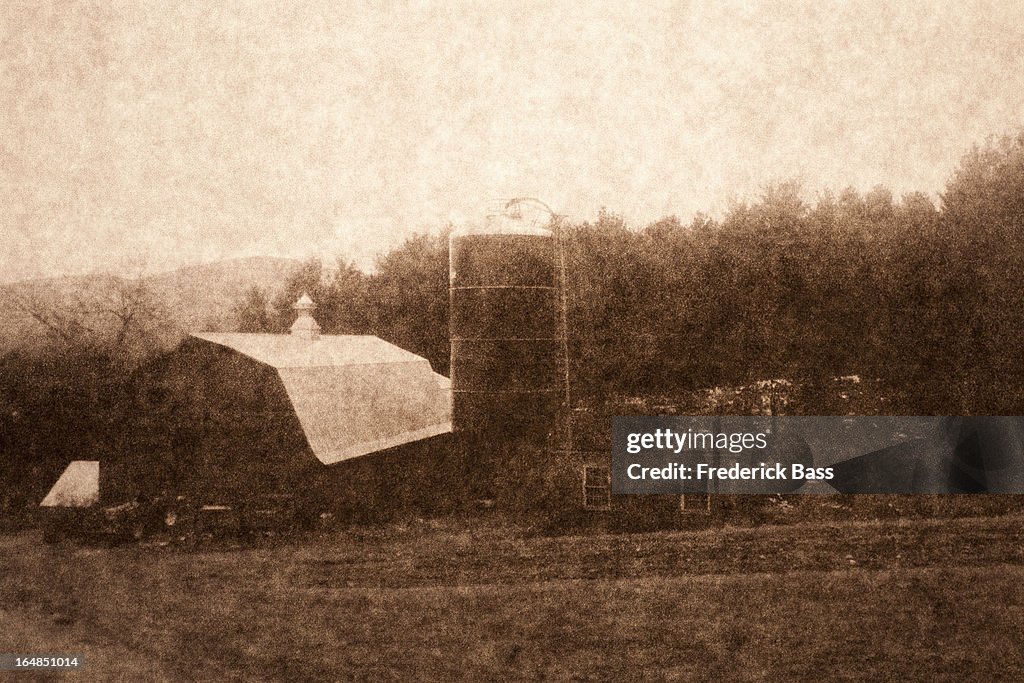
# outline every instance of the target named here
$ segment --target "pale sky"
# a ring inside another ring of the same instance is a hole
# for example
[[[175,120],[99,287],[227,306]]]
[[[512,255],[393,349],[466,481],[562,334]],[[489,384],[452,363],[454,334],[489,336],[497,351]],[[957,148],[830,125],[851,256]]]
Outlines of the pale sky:
[[[348,257],[364,265],[411,233],[480,220],[489,199],[535,195],[574,220],[592,219],[603,205],[638,226],[672,213],[687,221],[697,210],[720,216],[730,198],[755,197],[766,182],[800,176],[811,198],[821,188],[888,186],[896,193],[940,191],[962,155],[974,142],[1024,126],[1024,3],[1020,2],[617,2],[306,2],[59,2],[3,0],[0,14],[0,280],[101,271],[163,270],[187,263],[250,255]]]

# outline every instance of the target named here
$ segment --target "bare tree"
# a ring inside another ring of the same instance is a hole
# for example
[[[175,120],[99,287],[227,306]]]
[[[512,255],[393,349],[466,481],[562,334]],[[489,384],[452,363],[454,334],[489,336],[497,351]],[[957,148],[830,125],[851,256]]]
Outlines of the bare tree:
[[[131,365],[158,348],[173,329],[164,306],[142,277],[123,278],[110,277],[92,282],[87,287],[67,293],[24,288],[10,292],[10,306],[35,320],[55,339],[67,345],[105,351]]]

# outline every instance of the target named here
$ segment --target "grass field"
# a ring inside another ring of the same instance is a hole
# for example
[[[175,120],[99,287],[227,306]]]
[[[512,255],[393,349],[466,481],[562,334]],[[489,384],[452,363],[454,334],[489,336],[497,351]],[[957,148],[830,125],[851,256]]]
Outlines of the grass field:
[[[265,542],[250,547],[149,545],[108,548],[42,545],[34,532],[0,537],[0,652],[85,652],[88,667],[73,680],[370,680],[389,679],[704,680],[1023,680],[1024,671],[1024,517],[841,523],[627,535],[545,537],[492,527],[467,531],[431,523]]]

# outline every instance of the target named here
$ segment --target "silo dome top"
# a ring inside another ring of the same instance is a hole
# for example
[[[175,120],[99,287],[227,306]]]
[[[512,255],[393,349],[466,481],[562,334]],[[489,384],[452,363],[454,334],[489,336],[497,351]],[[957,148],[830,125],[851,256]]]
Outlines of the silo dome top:
[[[502,216],[489,216],[485,224],[460,227],[452,233],[452,237],[460,237],[472,235],[518,235],[548,237],[553,235],[552,231],[545,228],[533,226],[525,222]]]
[[[529,204],[517,199],[492,204],[488,209],[484,223],[464,226],[456,230],[452,236],[457,237],[472,235],[516,235],[550,237],[554,234],[544,226],[548,225],[552,214],[548,211],[539,211]]]

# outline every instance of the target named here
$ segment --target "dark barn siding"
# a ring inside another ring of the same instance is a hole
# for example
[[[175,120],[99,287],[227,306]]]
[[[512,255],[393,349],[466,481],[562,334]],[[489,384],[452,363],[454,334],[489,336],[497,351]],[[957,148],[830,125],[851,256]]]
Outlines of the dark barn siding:
[[[195,340],[187,340],[180,348],[141,370],[135,379],[137,418],[131,436],[108,479],[104,494],[122,499],[140,495],[150,497],[164,493],[183,495],[201,503],[218,503],[293,491],[316,462],[302,435],[301,427],[275,370],[225,348]]]
[[[451,435],[446,434],[330,465],[320,467],[308,483],[315,508],[334,514],[340,522],[374,522],[422,516],[454,510],[462,484],[451,457]]]

